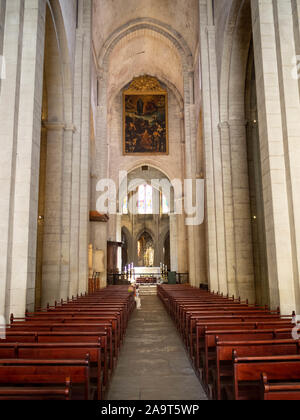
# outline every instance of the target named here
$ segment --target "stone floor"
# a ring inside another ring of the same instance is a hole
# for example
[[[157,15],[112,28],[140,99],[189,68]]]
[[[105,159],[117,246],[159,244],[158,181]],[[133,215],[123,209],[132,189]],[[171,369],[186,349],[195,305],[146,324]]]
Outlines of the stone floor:
[[[172,321],[157,296],[144,296],[142,300],[142,309],[134,313],[129,324],[126,337],[108,395],[108,400],[167,400],[171,401],[182,400],[206,400],[206,396],[193,370],[180,337]]]

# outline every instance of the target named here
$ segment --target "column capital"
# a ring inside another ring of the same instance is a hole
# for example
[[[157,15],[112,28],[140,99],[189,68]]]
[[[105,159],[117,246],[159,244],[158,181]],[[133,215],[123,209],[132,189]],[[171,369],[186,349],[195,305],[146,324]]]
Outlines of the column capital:
[[[56,122],[42,121],[42,127],[48,130],[49,131],[72,131],[74,134],[77,130],[74,124],[66,124],[65,122],[57,121]]]
[[[58,122],[56,122],[42,121],[42,127],[47,129],[49,131],[60,131],[64,130],[65,126],[65,123],[63,122],[56,121]]]

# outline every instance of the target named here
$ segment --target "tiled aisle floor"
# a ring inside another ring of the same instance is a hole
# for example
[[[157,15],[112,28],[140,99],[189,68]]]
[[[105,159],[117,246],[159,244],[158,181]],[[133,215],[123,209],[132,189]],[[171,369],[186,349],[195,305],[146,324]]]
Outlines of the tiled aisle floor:
[[[196,376],[185,351],[184,346],[171,319],[157,296],[143,296],[142,301],[142,307],[140,311],[136,310],[130,321],[125,340],[109,392],[108,400],[207,400],[206,396]]]

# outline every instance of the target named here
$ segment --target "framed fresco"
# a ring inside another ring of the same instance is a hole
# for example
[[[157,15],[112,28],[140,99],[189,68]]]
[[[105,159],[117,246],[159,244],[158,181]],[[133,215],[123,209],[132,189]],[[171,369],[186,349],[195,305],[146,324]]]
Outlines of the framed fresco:
[[[149,76],[144,76],[134,79],[129,88],[123,94],[123,155],[167,155],[169,152],[168,129],[168,96],[167,91],[162,88],[158,80]]]

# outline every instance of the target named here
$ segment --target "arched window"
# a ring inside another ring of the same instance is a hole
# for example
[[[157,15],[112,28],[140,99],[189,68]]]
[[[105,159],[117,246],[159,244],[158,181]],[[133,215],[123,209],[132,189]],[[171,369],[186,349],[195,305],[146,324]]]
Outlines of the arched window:
[[[141,185],[138,190],[138,204],[137,202],[138,208],[138,214],[152,214],[153,212],[153,188],[149,185]]]

